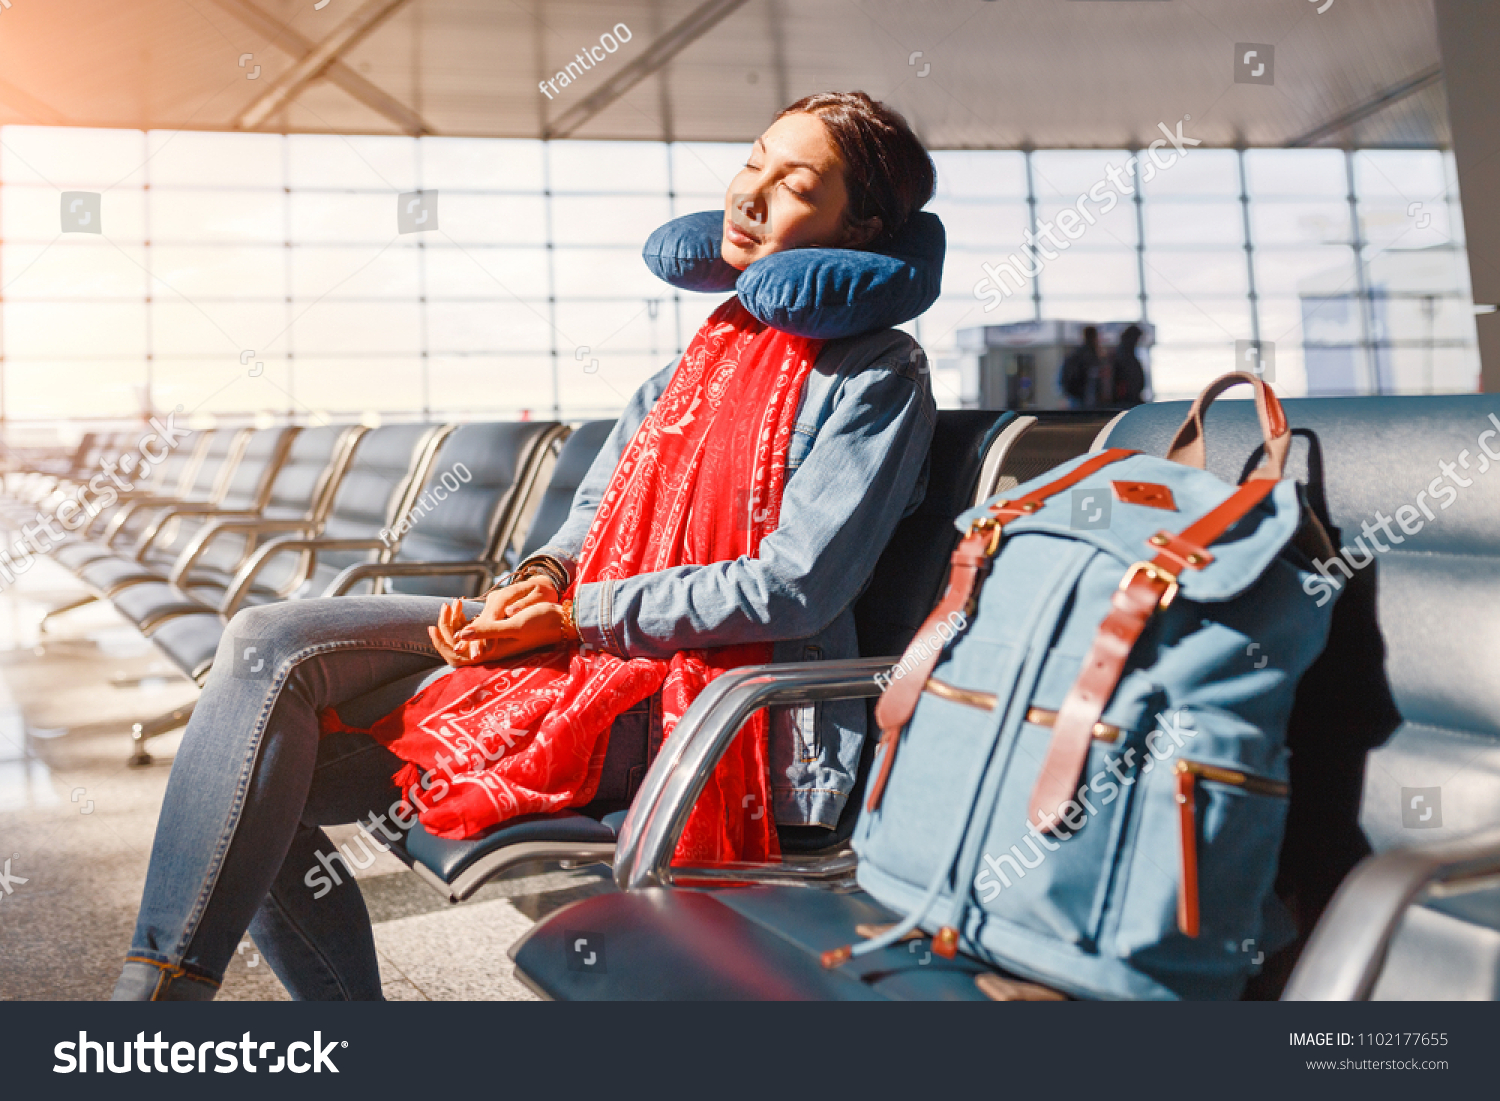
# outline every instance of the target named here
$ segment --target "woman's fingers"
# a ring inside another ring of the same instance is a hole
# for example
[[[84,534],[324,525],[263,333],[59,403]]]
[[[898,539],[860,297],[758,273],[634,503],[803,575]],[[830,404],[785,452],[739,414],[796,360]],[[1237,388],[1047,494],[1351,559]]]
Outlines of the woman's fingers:
[[[447,643],[442,637],[437,628],[433,627],[427,627],[429,637],[434,647],[446,663],[455,666],[462,664],[464,660]]]
[[[517,599],[510,602],[504,606],[503,613],[505,619],[513,616],[522,610],[535,604],[548,602],[546,595],[539,589],[532,589]]]
[[[439,614],[438,629],[450,647],[457,651],[460,640],[457,636],[457,632],[465,627],[467,622],[459,604],[456,600],[455,602],[444,605]]]

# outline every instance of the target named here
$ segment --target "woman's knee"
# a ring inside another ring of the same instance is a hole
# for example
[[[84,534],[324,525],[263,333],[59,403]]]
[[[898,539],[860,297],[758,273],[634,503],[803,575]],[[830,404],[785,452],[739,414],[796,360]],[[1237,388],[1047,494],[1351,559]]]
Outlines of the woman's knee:
[[[236,668],[243,662],[247,672],[264,660],[266,670],[290,658],[349,643],[368,643],[374,648],[403,649],[433,653],[426,627],[435,622],[442,602],[439,598],[384,596],[294,600],[244,608],[232,618],[221,640],[215,664],[226,661]]]

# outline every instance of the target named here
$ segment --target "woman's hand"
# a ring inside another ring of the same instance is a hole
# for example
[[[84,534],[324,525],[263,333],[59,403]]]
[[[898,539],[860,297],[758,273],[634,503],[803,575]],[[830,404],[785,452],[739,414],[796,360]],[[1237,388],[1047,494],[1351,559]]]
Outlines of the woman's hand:
[[[562,611],[557,602],[557,593],[551,582],[543,577],[534,576],[488,594],[484,611],[470,623],[466,620],[461,601],[456,600],[442,609],[437,627],[429,627],[429,636],[442,657],[451,665],[458,667],[493,661],[562,641]]]

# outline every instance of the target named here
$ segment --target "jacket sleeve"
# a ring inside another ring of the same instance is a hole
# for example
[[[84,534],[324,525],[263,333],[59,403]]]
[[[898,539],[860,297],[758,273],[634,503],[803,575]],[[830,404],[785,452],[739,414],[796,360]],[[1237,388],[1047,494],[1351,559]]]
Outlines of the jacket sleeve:
[[[927,375],[904,349],[842,379],[832,407],[803,463],[787,478],[778,528],[761,542],[759,556],[579,585],[574,594],[575,620],[583,643],[627,657],[666,657],[683,649],[805,638],[823,629],[860,594],[898,521],[920,500],[936,413]]]
[[[532,557],[547,556],[554,558],[566,568],[570,586],[577,573],[578,556],[599,504],[607,488],[621,454],[667,386],[676,367],[676,361],[651,378],[638,389],[627,404],[578,487],[566,519],[560,528]]]

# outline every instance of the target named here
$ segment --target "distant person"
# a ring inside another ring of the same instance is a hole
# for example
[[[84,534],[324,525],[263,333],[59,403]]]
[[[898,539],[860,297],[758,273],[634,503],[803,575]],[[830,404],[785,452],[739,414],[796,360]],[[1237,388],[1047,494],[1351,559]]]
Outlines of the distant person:
[[[1136,348],[1144,332],[1139,326],[1131,324],[1121,333],[1119,342],[1110,358],[1112,394],[1106,404],[1118,407],[1131,407],[1144,402],[1145,377],[1144,369],[1136,354]]]
[[[1093,408],[1109,402],[1101,400],[1101,382],[1105,361],[1100,345],[1098,330],[1095,326],[1085,326],[1082,333],[1083,342],[1066,357],[1060,371],[1061,387],[1070,400],[1070,407],[1077,409]]]

